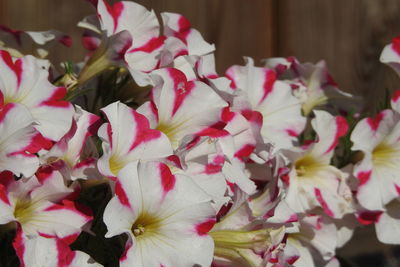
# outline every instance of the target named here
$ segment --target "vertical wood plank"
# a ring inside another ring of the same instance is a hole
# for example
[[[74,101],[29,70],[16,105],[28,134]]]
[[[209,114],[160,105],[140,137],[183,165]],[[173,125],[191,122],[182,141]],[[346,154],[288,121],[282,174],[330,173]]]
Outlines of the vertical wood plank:
[[[273,52],[274,21],[273,0],[254,0],[250,2],[241,0],[204,0],[198,1],[176,0],[139,0],[135,2],[145,5],[147,8],[154,9],[157,13],[165,11],[180,13],[186,16],[191,22],[193,27],[198,29],[207,41],[216,44],[217,49],[216,54],[218,71],[223,72],[230,65],[243,63],[242,56],[250,56],[258,60],[272,56]],[[72,49],[68,49],[57,47],[53,56],[60,60],[70,60],[77,61],[81,60],[84,52],[80,43],[80,30],[76,28],[75,24],[85,16],[94,12],[85,0],[6,0],[1,0],[1,10],[8,15],[0,17],[0,22],[16,29],[29,30],[44,30],[52,28],[66,32],[74,38],[74,45]]]
[[[70,60],[76,62],[82,60],[84,53],[80,40],[82,32],[76,25],[83,17],[93,12],[91,7],[86,1],[82,0],[22,0],[15,1],[9,0],[1,0],[2,13],[6,15],[0,18],[0,23],[8,26],[14,29],[23,30],[42,31],[52,29],[56,29],[64,32],[71,36],[74,40],[72,48],[67,48],[59,45],[50,50],[53,59],[58,62],[66,60]]]
[[[390,69],[379,62],[379,57],[384,45],[390,42],[392,38],[400,33],[400,2],[393,0],[376,1],[372,0],[356,0],[352,1],[340,0],[331,1],[325,0],[309,0],[305,1],[287,0],[278,1],[278,37],[277,56],[289,56],[294,55],[302,61],[308,61],[315,62],[321,59],[326,60],[334,78],[338,83],[342,90],[365,97],[368,110],[372,110],[378,103],[377,99],[383,96],[386,88],[392,89],[400,87],[400,81]]]

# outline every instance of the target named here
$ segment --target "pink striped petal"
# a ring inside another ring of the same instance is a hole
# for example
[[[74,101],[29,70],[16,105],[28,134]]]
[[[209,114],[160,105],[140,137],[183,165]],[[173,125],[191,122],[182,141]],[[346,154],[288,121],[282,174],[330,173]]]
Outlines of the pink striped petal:
[[[103,142],[103,155],[98,162],[98,166],[101,173],[109,177],[115,177],[122,168],[128,163],[137,160],[144,160],[161,158],[172,154],[172,150],[166,136],[161,131],[150,129],[148,120],[142,115],[120,102],[116,102],[102,109],[107,118],[109,123],[102,125],[98,134]]]
[[[71,126],[72,120],[73,108],[71,104],[63,100],[66,93],[66,88],[58,88],[52,85],[48,80],[49,73],[47,69],[42,68],[39,61],[31,56],[26,56],[14,61],[8,52],[4,51],[0,51],[0,90],[3,95],[4,103],[19,103],[24,105],[28,108],[37,124],[35,127],[44,137],[57,141],[68,131]]]
[[[29,111],[24,106],[17,104],[11,103],[0,107],[0,172],[8,170],[18,175],[22,174],[27,177],[32,176],[39,166],[38,158],[35,155],[28,152],[29,148],[34,140],[37,133],[33,127],[34,126],[33,119]]]
[[[152,39],[159,36],[159,25],[155,14],[153,11],[149,11],[144,7],[136,3],[128,1],[121,1],[111,5],[104,0],[99,0],[97,4],[97,10],[100,20],[102,28],[107,31],[107,35],[110,36],[121,31],[126,30],[131,34],[135,48],[143,46]]]
[[[290,86],[280,81],[276,81],[276,75],[274,71],[266,68],[255,67],[252,59],[247,58],[247,66],[232,66],[227,70],[226,75],[231,80],[233,86],[243,91],[234,98],[234,109],[243,111],[254,110],[260,112],[263,116],[263,122],[261,130],[261,134],[265,141],[271,143],[278,148],[289,148],[293,146],[292,142],[296,141],[297,137],[302,131],[305,125],[305,119],[301,114],[301,102],[293,95]]]
[[[86,171],[90,172],[89,168],[95,168],[95,162],[94,158],[88,157],[84,147],[88,147],[88,138],[96,134],[100,125],[100,117],[85,111],[77,105],[76,107],[76,111],[74,115],[74,120],[70,130],[60,141],[53,145],[49,152],[42,156],[41,159],[53,165],[57,164],[62,166],[65,172],[73,175],[72,179],[81,178],[85,178],[88,176],[83,173]],[[63,161],[61,165],[59,161]],[[79,168],[79,172],[75,171]],[[79,174],[79,177],[74,176]]]
[[[62,239],[50,236],[42,237],[44,236],[38,236],[29,238],[20,234],[22,233],[18,231],[17,237],[13,244],[19,256],[21,266],[36,266],[61,267],[71,266],[69,267],[90,266],[97,267],[101,265],[91,260],[89,263],[90,256],[80,251],[72,251],[66,242]]]
[[[400,210],[400,206],[398,201],[394,201],[386,206],[386,211],[377,216],[375,222],[375,227],[377,236],[379,241],[386,244],[400,244],[400,218],[399,214]]]
[[[38,174],[37,177],[32,177],[28,179],[21,179],[12,183],[7,186],[7,197],[9,201],[13,216],[12,220],[18,223],[22,230],[24,236],[30,235],[35,236],[42,234],[49,235],[54,235],[63,238],[73,235],[77,235],[82,231],[82,227],[92,219],[92,217],[80,211],[75,203],[65,198],[71,194],[73,190],[65,186],[63,178],[60,173],[50,170]]]
[[[183,16],[179,14],[165,12],[161,14],[164,26],[164,34],[167,36],[171,36],[175,37],[179,39],[187,45],[189,55],[204,55],[213,52],[215,49],[214,45],[208,43],[204,40],[199,32],[191,27],[190,22]]]
[[[318,136],[318,141],[314,146],[312,150],[315,155],[332,155],[335,149],[339,142],[339,138],[344,136],[347,133],[348,127],[347,121],[344,117],[338,116],[335,117],[324,111],[314,111],[315,117],[312,121],[312,125]]]
[[[178,147],[183,138],[188,135],[192,135],[200,132],[214,125],[220,121],[220,116],[222,108],[227,105],[212,89],[202,82],[192,81],[188,81],[183,73],[177,69],[169,68],[154,71],[152,74],[153,79],[156,85],[153,90],[153,101],[154,105],[147,104],[147,114],[156,113],[149,118],[153,121],[157,119],[157,125],[155,128],[167,135],[174,149]],[[208,103],[206,106],[202,103]]]
[[[126,246],[126,250],[120,261],[120,266],[130,266],[134,263],[139,266],[160,265],[160,266],[191,265],[199,264],[205,266],[211,263],[213,247],[212,239],[206,233],[211,229],[215,213],[209,202],[210,198],[187,177],[179,175],[173,175],[165,164],[154,162],[140,163],[136,162],[128,165],[119,173],[115,196],[106,208],[104,215],[104,220],[108,228],[107,238],[123,232],[129,233],[130,238]],[[113,216],[118,211],[124,211],[122,216]],[[155,249],[159,252],[154,254]]]
[[[399,75],[400,75],[400,36],[393,38],[392,42],[384,47],[384,48],[380,56],[380,61],[388,65]]]
[[[365,118],[358,123],[352,133],[351,138],[354,144],[351,150],[360,150],[364,155],[363,159],[354,166],[354,176],[357,177],[359,182],[357,192],[357,198],[362,206],[370,210],[383,210],[385,205],[399,196],[400,192],[399,187],[400,181],[397,175],[400,157],[400,114],[391,110],[384,110],[372,118]]]

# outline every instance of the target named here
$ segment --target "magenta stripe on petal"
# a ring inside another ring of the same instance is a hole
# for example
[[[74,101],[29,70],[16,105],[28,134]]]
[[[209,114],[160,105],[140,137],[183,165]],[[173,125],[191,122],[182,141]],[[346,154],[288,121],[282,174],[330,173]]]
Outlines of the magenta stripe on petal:
[[[357,216],[357,219],[361,224],[366,225],[367,225],[378,222],[380,218],[383,213],[382,211],[364,211]]]
[[[400,36],[398,36],[392,39],[392,43],[391,46],[394,51],[399,55],[400,55]]]
[[[208,232],[212,229],[216,222],[216,220],[215,219],[211,219],[196,225],[196,231],[198,235],[202,236],[207,235]]]
[[[314,187],[314,192],[317,200],[321,205],[324,210],[325,213],[330,216],[333,217],[334,215],[333,211],[330,209],[328,205],[324,199],[320,190],[321,189],[315,188]]]
[[[39,105],[44,106],[48,106],[64,108],[70,108],[71,106],[70,102],[66,101],[62,101],[65,96],[67,92],[66,88],[62,87],[57,87],[59,88],[56,88],[51,96],[46,100],[40,103],[42,104]]]
[[[255,148],[255,146],[250,144],[246,144],[237,151],[234,156],[237,158],[241,159],[245,157],[249,157],[254,150]]]
[[[122,262],[126,260],[127,260],[127,253],[132,246],[133,245],[132,243],[128,243],[128,245],[127,243],[125,249],[120,258],[120,262]]]
[[[133,143],[130,148],[130,152],[131,151],[141,144],[145,143],[158,138],[161,136],[161,132],[157,130],[150,129],[150,126],[148,121],[146,117],[132,109],[132,116],[133,116],[136,123],[137,131],[134,142]]]
[[[168,166],[162,163],[160,163],[159,166],[160,170],[161,182],[164,193],[167,193],[173,189],[175,185],[176,179],[174,175],[171,172]]]
[[[159,37],[154,37],[151,39],[145,44],[141,46],[128,51],[128,53],[130,53],[138,51],[149,53],[150,53],[161,47],[163,45],[166,38],[165,36],[161,36]]]
[[[19,225],[17,229],[16,235],[13,241],[13,246],[19,259],[20,259],[20,267],[25,267],[24,259],[25,247],[24,242],[22,229]]]
[[[14,176],[12,172],[10,171],[4,171],[0,172],[0,185],[5,185],[3,186],[8,187],[9,184],[13,182],[14,182]]]
[[[127,207],[131,208],[131,206],[128,198],[126,193],[121,184],[119,181],[117,181],[115,187],[115,193],[117,196],[121,204]]]
[[[36,173],[36,176],[39,182],[42,184],[49,178],[50,178],[53,172],[53,168],[52,167],[48,165],[43,165],[45,166],[41,166]]]
[[[382,112],[378,113],[374,118],[367,118],[367,122],[371,129],[375,131],[377,130],[381,121],[383,120],[384,116],[384,112]]]
[[[396,90],[393,95],[391,100],[396,103],[396,102],[400,100],[400,90]]]
[[[371,177],[371,171],[362,171],[364,172],[359,172],[357,175],[357,177],[359,181],[359,186],[361,186],[367,183]]]
[[[7,115],[7,114],[11,109],[15,107],[15,104],[13,103],[9,103],[2,107],[0,107],[0,123],[2,123]]]
[[[119,17],[120,17],[124,8],[124,5],[122,1],[121,2],[117,2],[113,5],[112,6],[110,5],[105,1],[104,2],[108,12],[112,18],[114,23],[114,30],[113,28],[114,34],[118,26],[119,21]]]
[[[73,260],[75,256],[76,252],[72,251],[67,244],[63,242],[64,241],[60,239],[56,239],[56,246],[58,254],[58,267],[62,267],[69,266]]]
[[[194,87],[195,86],[194,82],[187,82],[186,77],[182,72],[176,69],[174,69],[170,68],[169,70],[168,68],[169,75],[173,82],[174,91],[175,95],[174,104],[172,112],[172,116],[175,115],[175,114],[182,104],[187,96],[188,96]]]
[[[337,116],[335,119],[336,125],[336,133],[333,142],[330,146],[325,153],[328,153],[334,149],[335,149],[339,141],[339,138],[343,136],[347,133],[348,129],[348,124],[345,118],[341,116]]]
[[[5,191],[5,186],[2,184],[0,184],[0,200],[9,205],[11,205],[8,198],[6,190]]]
[[[72,45],[72,43],[73,41],[71,37],[67,35],[63,35],[59,40],[60,43],[67,47],[71,47]]]
[[[268,95],[272,92],[274,84],[276,80],[276,75],[274,71],[269,69],[264,69],[265,73],[264,74],[263,95],[259,102],[263,102]]]
[[[22,61],[21,59],[17,59],[14,64],[11,56],[7,51],[3,50],[0,51],[0,56],[1,56],[3,60],[6,64],[15,74],[17,78],[17,82],[18,86],[20,85],[22,77],[22,71],[23,69],[22,65]]]
[[[243,110],[241,113],[249,122],[256,123],[256,124],[261,126],[263,123],[263,116],[260,112],[251,110]]]

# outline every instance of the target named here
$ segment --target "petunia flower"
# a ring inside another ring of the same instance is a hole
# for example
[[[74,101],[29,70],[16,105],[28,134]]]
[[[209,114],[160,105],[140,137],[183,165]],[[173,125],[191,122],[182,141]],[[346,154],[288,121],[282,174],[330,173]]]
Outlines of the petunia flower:
[[[77,209],[75,203],[66,198],[74,192],[74,189],[66,187],[62,176],[59,172],[55,171],[50,168],[45,168],[38,171],[36,175],[28,179],[25,178],[15,181],[11,175],[8,180],[1,181],[0,188],[0,224],[15,224],[23,236],[37,236],[41,235],[50,236],[55,236],[60,238],[64,238],[68,237],[73,240],[77,237],[82,230],[82,227],[92,219],[92,217],[83,213]]]
[[[292,169],[284,180],[287,188],[287,194],[285,198],[290,208],[297,212],[306,212],[318,207],[322,208],[327,215],[336,218],[340,218],[345,214],[351,212],[351,193],[346,183],[347,175],[330,163],[335,149],[339,142],[339,138],[346,134],[348,127],[346,120],[342,117],[338,116],[335,117],[324,111],[314,111],[315,117],[311,123],[318,137],[316,141],[302,148],[296,152],[287,153],[288,158],[292,161]]]
[[[302,103],[302,110],[304,115],[307,116],[315,109],[330,109],[334,108],[340,111],[350,111],[354,112],[359,110],[360,104],[360,99],[340,90],[327,69],[326,62],[322,60],[315,64],[309,63],[300,63],[295,57],[290,57],[288,58],[274,58],[266,59],[266,66],[275,70],[279,79],[291,86],[294,94]]]
[[[398,176],[400,157],[400,144],[399,140],[400,130],[400,114],[392,110],[387,109],[380,112],[374,117],[362,119],[355,127],[351,135],[351,139],[353,143],[352,150],[363,152],[363,159],[354,166],[353,174],[358,180],[358,184],[356,196],[361,206],[369,210],[384,210],[385,205],[394,199],[398,198],[400,191],[400,181]]]
[[[261,219],[253,216],[247,201],[248,195],[238,189],[236,186],[234,190],[235,193],[232,205],[225,208],[229,211],[221,212],[221,210],[219,215],[220,219],[211,230],[209,234],[213,238],[215,245],[214,258],[212,266],[252,266],[256,267],[266,266],[269,257],[269,253],[283,241],[285,231],[285,227],[273,225],[270,226],[266,225],[266,219]]]
[[[21,267],[30,266],[36,266],[57,267],[61,266],[66,267],[98,267],[102,266],[94,261],[90,256],[83,252],[79,251],[73,251],[69,246],[71,241],[67,238],[58,238],[54,236],[37,236],[29,237],[22,235],[22,231],[17,231],[17,234],[13,244],[19,258]]]
[[[206,42],[201,35],[197,30],[192,28],[189,20],[185,17],[179,14],[175,13],[163,12],[161,15],[164,27],[164,35],[167,37],[174,37],[178,39],[183,42],[187,46],[187,55],[195,55],[200,56],[208,54],[215,50],[215,46]]]
[[[400,36],[396,36],[398,37],[393,38],[391,43],[385,46],[381,53],[380,58],[381,62],[386,64],[392,68],[399,76],[400,74]]]
[[[177,149],[185,136],[199,134],[206,131],[220,121],[221,117],[222,108],[228,104],[220,98],[212,89],[205,84],[199,81],[188,81],[185,75],[179,70],[172,68],[165,68],[153,72],[152,75],[155,85],[152,92],[152,98],[150,102],[146,102],[142,106],[138,108],[138,112],[146,116],[150,123],[150,127],[158,130],[162,132],[168,137],[173,149]]]
[[[45,164],[49,164],[54,168],[58,169],[64,176],[74,180],[79,178],[83,179],[92,178],[99,174],[96,170],[96,152],[93,143],[91,148],[89,137],[95,135],[100,125],[100,119],[99,117],[84,110],[80,106],[75,106],[76,109],[72,126],[69,132],[59,141],[53,145],[49,151],[40,156],[41,161]],[[90,150],[89,155],[85,155],[86,150],[92,149]]]
[[[326,265],[331,261],[335,254],[335,250],[337,245],[337,230],[334,224],[325,221],[323,216],[315,215],[306,215],[300,217],[298,232],[288,234],[287,239],[287,247],[293,247],[298,251],[299,255],[298,259],[294,262],[293,266],[299,267],[330,266]]]
[[[13,103],[21,104],[28,108],[36,123],[34,126],[42,136],[54,141],[58,141],[70,128],[72,123],[73,107],[69,102],[63,100],[66,93],[66,89],[62,87],[54,87],[48,80],[49,73],[47,69],[42,68],[39,61],[32,56],[25,56],[14,60],[9,53],[0,49],[0,91],[2,95],[2,101],[4,104]]]
[[[146,160],[157,159],[169,156],[173,153],[170,143],[166,135],[159,131],[150,128],[149,122],[144,116],[120,102],[115,102],[102,109],[109,122],[104,124],[99,128],[98,135],[102,141],[103,156],[99,158],[97,165],[100,172],[107,177],[115,177],[122,168],[129,163],[138,160]]]
[[[104,213],[104,220],[108,230],[106,237],[111,237],[124,233],[128,235],[125,252],[120,259],[120,266],[190,266],[196,265],[207,266],[211,264],[214,246],[212,239],[207,233],[215,222],[215,212],[210,203],[210,199],[190,178],[178,174],[174,176],[165,164],[154,162],[138,163],[137,161],[128,165],[119,172],[115,191],[116,195],[109,202]]]
[[[10,171],[17,175],[22,175],[29,177],[33,175],[39,166],[39,161],[36,155],[30,153],[29,148],[35,140],[35,137],[37,133],[34,127],[34,121],[28,109],[21,105],[12,103],[4,105],[0,105],[0,172],[6,171]],[[0,97],[3,95],[0,91]]]
[[[165,37],[160,36],[159,23],[155,14],[153,11],[149,11],[144,7],[136,3],[128,1],[121,1],[110,5],[104,0],[98,0],[96,6],[100,29],[96,29],[96,25],[85,23],[80,25],[86,28],[94,29],[97,33],[101,42],[98,47],[98,41],[93,41],[93,37],[88,38],[97,49],[81,72],[79,78],[80,82],[85,82],[108,67],[116,65],[129,67],[136,81],[141,84],[143,74],[156,68],[159,63],[158,58],[164,42]]]
[[[192,27],[188,19],[182,15],[176,13],[164,12],[161,15],[164,28],[163,34],[166,38],[163,49],[160,56],[161,56],[160,67],[164,67],[168,66],[180,69],[178,65],[182,64],[182,59],[186,56],[191,57],[194,61],[200,57],[209,55],[215,50],[215,46],[206,42],[198,31]]]
[[[293,147],[293,142],[296,141],[297,137],[304,129],[306,120],[301,114],[301,102],[293,95],[290,86],[276,79],[276,74],[273,70],[266,68],[255,67],[252,59],[246,58],[247,66],[232,66],[227,70],[226,75],[232,81],[231,86],[237,90],[238,94],[233,100],[233,110],[241,111],[244,115],[248,112],[256,111],[262,114],[262,123],[261,134],[266,143],[271,143],[278,149]]]
[[[400,204],[397,198],[389,203],[385,205],[384,210],[378,210],[372,211],[370,210],[360,209],[357,214],[357,218],[359,222],[363,225],[367,225],[374,224],[377,238],[381,242],[387,244],[400,244],[400,215]]]

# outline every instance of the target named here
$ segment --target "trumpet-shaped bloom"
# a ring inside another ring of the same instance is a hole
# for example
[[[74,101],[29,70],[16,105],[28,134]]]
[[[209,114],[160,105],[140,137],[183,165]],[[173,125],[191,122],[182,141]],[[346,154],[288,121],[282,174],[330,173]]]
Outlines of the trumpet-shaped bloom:
[[[191,25],[187,18],[179,14],[166,12],[162,12],[161,15],[163,21],[164,27],[164,35],[167,37],[174,37],[178,39],[186,45],[186,51],[179,51],[181,55],[185,53],[189,55],[196,55],[200,56],[208,54],[214,51],[215,49],[214,45],[208,43],[204,40],[199,32],[195,29],[191,28]]]
[[[137,160],[146,160],[162,158],[171,155],[173,151],[167,137],[162,132],[150,128],[149,121],[142,115],[125,105],[119,102],[115,102],[102,109],[109,122],[104,124],[99,128],[98,135],[102,141],[103,155],[98,161],[98,167],[100,172],[107,177],[115,177],[122,168],[130,162]]]
[[[105,237],[110,237],[124,233],[128,234],[128,241],[126,245],[126,251],[120,259],[120,266],[162,266],[169,267],[192,266],[197,264],[201,266],[209,266],[212,259],[214,245],[212,239],[207,233],[215,222],[215,212],[210,203],[210,199],[189,177],[178,175],[172,175],[166,164],[153,162],[141,163],[136,162],[128,165],[119,172],[115,191],[116,195],[111,199],[104,212],[104,221],[109,229]]]
[[[384,206],[394,199],[398,197],[400,193],[400,179],[399,175],[400,153],[400,114],[391,110],[385,110],[378,113],[374,118],[365,118],[358,123],[352,133],[351,138],[353,145],[352,150],[363,152],[364,156],[362,160],[355,165],[353,175],[358,178],[357,198],[360,204],[365,208],[369,210],[384,210]]]
[[[74,120],[70,131],[58,142],[54,144],[48,153],[41,156],[41,160],[59,170],[63,173],[65,177],[70,177],[71,179],[86,178],[91,177],[98,172],[95,171],[96,165],[96,160],[95,155],[85,155],[85,147],[87,144],[89,137],[96,134],[99,127],[100,117],[85,111],[77,105],[76,107],[76,111],[74,115]]]
[[[66,89],[62,87],[54,87],[48,80],[49,73],[47,69],[42,68],[39,61],[31,56],[27,56],[14,60],[7,51],[0,50],[0,91],[2,95],[2,101],[4,104],[11,103],[18,103],[27,107],[31,113],[36,123],[35,128],[45,137],[57,142],[71,127],[73,112],[73,106],[68,102],[63,100],[66,93]]]
[[[234,190],[235,193],[232,205],[228,209],[227,214],[221,214],[221,218],[212,229],[209,234],[214,240],[215,246],[213,266],[265,266],[269,258],[269,252],[283,241],[284,235],[284,227],[278,226],[269,226],[265,224],[266,220],[253,217],[247,201],[248,195],[238,189],[236,186]]]
[[[37,236],[41,235],[52,236],[56,236],[60,238],[70,237],[74,240],[81,231],[83,226],[91,220],[91,217],[79,211],[76,207],[73,201],[66,199],[74,190],[65,186],[63,178],[60,173],[49,168],[43,168],[37,172],[36,176],[26,179],[21,179],[14,182],[13,177],[0,183],[0,224],[15,223],[20,228],[23,236]]]
[[[299,225],[299,232],[289,233],[287,240],[287,246],[295,248],[299,253],[299,257],[292,266],[301,267],[328,266],[329,261],[331,261],[334,256],[337,242],[337,230],[334,224],[325,221],[323,216],[315,215],[309,215],[307,216],[302,216]]]
[[[177,149],[185,136],[198,134],[206,131],[220,121],[222,108],[228,104],[220,98],[212,89],[202,82],[196,81],[188,81],[182,72],[173,68],[167,68],[154,71],[152,75],[156,85],[153,89],[151,102],[147,102],[137,110],[146,116],[149,120],[151,128],[156,129],[162,132],[168,137],[173,148]]]
[[[262,123],[261,134],[265,141],[272,144],[279,149],[282,148],[291,148],[298,135],[303,131],[306,120],[301,114],[301,102],[293,95],[290,86],[280,81],[276,81],[276,75],[273,70],[266,68],[255,67],[252,59],[247,58],[247,66],[232,66],[226,71],[226,76],[232,80],[231,86],[238,91],[238,96],[234,98],[234,102],[233,107],[245,114],[248,111],[259,111],[262,115]]]
[[[389,204],[385,205],[385,211],[379,210],[375,211],[363,210],[359,211],[357,219],[360,223],[364,225],[375,224],[375,228],[377,237],[380,242],[388,244],[400,244],[400,215],[400,204],[398,200],[392,200]]]
[[[225,159],[223,155],[217,153],[211,154],[205,155],[201,155],[189,160],[184,160],[182,155],[182,163],[180,158],[175,155],[167,158],[165,162],[170,168],[172,173],[185,175],[191,177],[194,182],[209,195],[212,200],[215,210],[218,211],[222,205],[226,203],[229,198],[225,196],[227,189],[227,184],[224,176],[222,172],[222,169]],[[183,161],[186,164],[182,164]]]
[[[29,147],[33,142],[37,132],[34,128],[33,119],[29,111],[24,106],[12,103],[0,107],[0,172],[8,170],[17,175],[23,174],[24,176],[29,177],[33,175],[39,166],[39,159],[33,154],[31,154],[27,151]]]
[[[343,110],[355,111],[359,109],[359,99],[352,96],[339,90],[336,83],[331,76],[328,71],[325,61],[321,61],[315,64],[309,63],[300,63],[295,57],[286,58],[272,58],[266,60],[266,66],[274,69],[277,73],[279,78],[282,79],[292,87],[295,96],[299,98],[302,103],[302,108],[304,115],[309,115],[313,109],[326,108],[328,103],[335,108]]]
[[[350,190],[346,184],[347,175],[335,167],[330,164],[331,159],[340,137],[346,134],[348,127],[346,120],[339,116],[335,117],[324,111],[314,111],[316,117],[311,122],[314,129],[318,137],[317,141],[306,148],[302,151],[289,155],[293,163],[292,169],[288,175],[286,180],[287,190],[286,200],[291,209],[297,212],[303,212],[308,211],[317,207],[321,207],[327,215],[337,218],[341,218],[346,213],[350,212],[351,200],[351,195]]]
[[[91,51],[94,51],[91,57],[81,72],[79,78],[79,82],[85,82],[109,67],[117,65],[120,66],[128,67],[137,83],[141,85],[146,85],[149,80],[146,73],[156,68],[160,63],[160,54],[164,44],[165,36],[160,36],[159,23],[155,13],[136,3],[129,1],[121,1],[110,5],[106,0],[92,1],[97,9],[97,20],[92,16],[86,18],[77,25],[85,29],[83,40],[84,46]]]
[[[98,267],[102,266],[90,258],[90,256],[83,252],[79,251],[72,251],[69,246],[70,241],[67,237],[63,239],[51,236],[39,236],[29,237],[22,235],[22,231],[17,231],[17,235],[13,243],[15,249],[20,260],[21,267],[29,266],[64,267]]]
[[[132,43],[128,46],[124,56],[125,59],[131,69],[146,72],[153,70],[157,65],[159,61],[157,57],[161,50],[164,42],[165,37],[161,36],[160,35],[159,23],[155,14],[154,11],[149,11],[144,7],[136,3],[128,1],[121,1],[114,4],[115,5],[109,5],[105,0],[99,0],[97,6],[98,13],[102,29],[106,31],[108,37],[123,31],[127,31],[131,35]]]
[[[380,56],[380,61],[388,65],[399,75],[400,75],[400,36],[396,36],[398,37],[393,38],[392,42],[384,47],[384,48]]]

